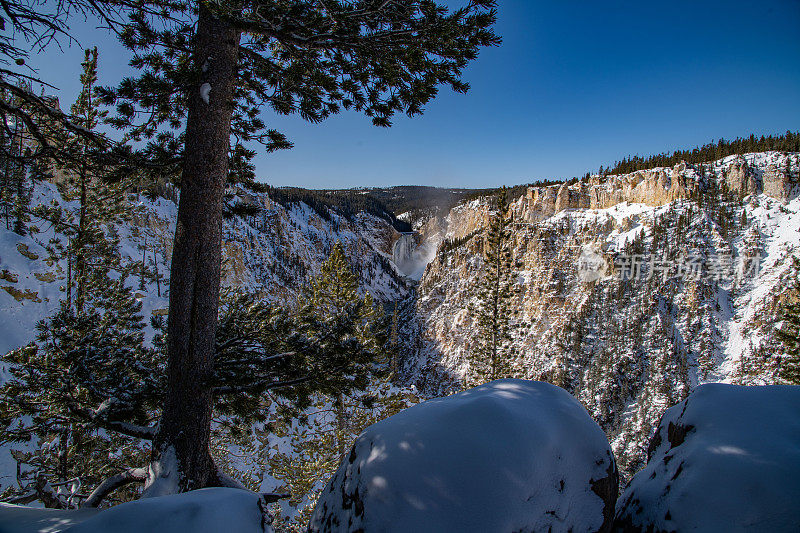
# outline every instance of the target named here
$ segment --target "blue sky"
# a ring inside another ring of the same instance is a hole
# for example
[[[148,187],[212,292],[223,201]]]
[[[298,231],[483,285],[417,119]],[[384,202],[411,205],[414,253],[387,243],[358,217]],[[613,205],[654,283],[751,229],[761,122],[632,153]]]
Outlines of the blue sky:
[[[279,117],[267,112],[263,115],[268,125],[286,133],[296,148],[272,154],[260,153],[256,160],[258,178],[270,184],[322,188],[416,184],[455,187],[487,187],[578,175],[630,154],[648,154],[695,146],[715,139],[800,130],[800,0],[630,2],[499,0],[497,32],[505,40],[499,48],[485,49],[464,74],[472,89],[464,96],[444,89],[419,118],[398,117],[392,129],[375,128],[365,116],[346,112],[317,125],[305,123],[297,116]],[[63,105],[68,105],[78,92],[77,75],[83,51],[76,45],[32,58],[44,77],[58,86]],[[101,84],[115,83],[127,70],[127,52],[91,22],[74,24],[82,46],[99,46]]]

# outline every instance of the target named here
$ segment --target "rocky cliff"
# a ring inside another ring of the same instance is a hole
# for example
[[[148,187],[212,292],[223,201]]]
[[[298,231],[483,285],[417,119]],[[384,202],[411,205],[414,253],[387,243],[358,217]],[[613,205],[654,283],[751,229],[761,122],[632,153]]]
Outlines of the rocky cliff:
[[[647,439],[664,408],[682,400],[699,383],[718,381],[753,384],[776,382],[781,350],[773,334],[777,305],[794,272],[791,257],[800,255],[800,200],[795,198],[800,154],[770,153],[737,156],[696,166],[683,164],[618,176],[593,177],[577,183],[531,188],[511,205],[516,223],[513,239],[517,293],[515,321],[519,329],[515,341],[520,351],[512,377],[547,380],[577,395],[612,439],[624,476],[642,466]],[[461,377],[469,371],[472,345],[477,333],[471,310],[476,302],[476,288],[482,274],[482,230],[492,213],[492,202],[486,197],[454,208],[447,217],[421,225],[420,233],[441,242],[418,287],[413,309],[408,309],[406,372],[432,394],[458,388]],[[588,256],[596,267],[588,275],[583,266]],[[631,258],[641,262],[632,277]]]

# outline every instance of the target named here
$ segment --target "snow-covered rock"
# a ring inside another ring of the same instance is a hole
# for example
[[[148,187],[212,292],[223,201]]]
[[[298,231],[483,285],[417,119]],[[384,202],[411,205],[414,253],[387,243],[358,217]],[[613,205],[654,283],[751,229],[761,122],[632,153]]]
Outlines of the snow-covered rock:
[[[310,531],[457,531],[461,532],[518,531],[602,531],[610,527],[617,490],[617,472],[611,449],[601,429],[574,398],[564,390],[549,384],[522,380],[499,380],[455,395],[423,402],[364,430],[321,495],[310,525]]]
[[[0,530],[4,533],[59,533],[73,525],[85,521],[99,512],[95,509],[73,510],[59,510],[38,508],[0,503]]]
[[[746,385],[782,383],[778,374],[784,352],[776,331],[784,293],[796,275],[795,257],[800,257],[800,201],[796,184],[800,178],[800,153],[765,152],[731,156],[707,163],[658,168],[605,178],[597,176],[569,185],[533,186],[510,203],[516,223],[512,232],[513,258],[516,265],[513,308],[518,325],[511,340],[520,354],[510,361],[515,377],[552,382],[576,396],[608,435],[622,476],[626,481],[645,464],[647,443],[665,409],[685,399],[693,387],[710,381]],[[399,325],[404,376],[427,397],[456,389],[471,370],[476,337],[480,332],[473,309],[479,305],[480,285],[485,271],[483,230],[493,210],[485,197],[454,207],[442,223],[418,230],[423,239],[439,236],[442,243],[418,285],[409,319]],[[635,262],[650,267],[624,280],[625,265]],[[599,269],[586,271],[586,258],[597,261]],[[720,194],[725,187],[737,194]],[[701,266],[698,276],[688,271]]]
[[[270,517],[266,510],[267,503],[262,495],[245,490],[225,488],[210,488],[174,495],[140,499],[113,507],[65,531],[71,533],[178,533],[182,532],[203,533],[271,533]]]
[[[800,524],[800,386],[772,386],[748,387],[720,384],[707,384],[699,387],[685,400],[665,413],[651,442],[646,467],[633,477],[617,507],[616,524],[621,531],[797,531]]]
[[[268,502],[262,494],[244,490],[227,488],[209,488],[173,495],[142,499],[118,505],[104,511],[88,510],[69,510],[61,511],[0,504],[0,531],[11,533],[181,533],[272,533],[271,519],[266,509]]]

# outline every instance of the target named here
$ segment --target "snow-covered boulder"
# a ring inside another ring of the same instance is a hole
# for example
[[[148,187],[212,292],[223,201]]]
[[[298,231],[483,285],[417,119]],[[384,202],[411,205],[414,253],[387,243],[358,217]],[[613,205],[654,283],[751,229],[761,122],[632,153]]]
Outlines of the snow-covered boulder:
[[[61,510],[38,508],[12,504],[0,503],[0,532],[5,533],[59,533],[73,525],[87,520],[99,512],[97,509]]]
[[[770,386],[748,387],[719,384],[707,384],[699,387],[684,401],[666,411],[650,444],[647,466],[633,477],[617,506],[616,527],[622,531],[797,531],[800,526],[800,386]]]
[[[146,498],[116,506],[98,513],[91,518],[64,531],[64,533],[178,533],[184,532],[201,533],[271,533],[270,517],[266,510],[266,501],[262,495],[245,490],[226,488],[208,488],[174,495]]]
[[[457,531],[462,532],[563,531],[583,532],[607,530],[611,526],[618,482],[615,461],[605,435],[575,398],[560,388],[545,383],[520,380],[499,380],[458,394],[421,403],[365,429],[320,496],[310,526],[310,531]]]

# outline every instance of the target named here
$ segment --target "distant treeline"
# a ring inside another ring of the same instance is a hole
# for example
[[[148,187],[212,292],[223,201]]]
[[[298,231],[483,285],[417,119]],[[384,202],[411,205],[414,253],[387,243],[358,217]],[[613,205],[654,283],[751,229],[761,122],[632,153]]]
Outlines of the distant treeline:
[[[465,199],[477,193],[488,194],[488,189],[441,188],[429,186],[397,186],[385,188],[368,189],[370,195],[380,200],[389,209],[396,214],[410,213],[412,219],[421,214],[429,213],[444,215],[453,207]]]
[[[529,187],[545,187],[562,184],[565,180],[542,180],[532,183],[522,184],[511,186],[506,188],[508,201],[511,202],[515,201],[526,194]],[[484,196],[495,195],[502,189],[500,188],[496,188],[494,189],[487,189],[475,190],[473,194],[465,198],[466,201],[470,201]],[[577,177],[572,179],[577,182]]]
[[[769,151],[796,152],[800,151],[800,132],[787,131],[784,135],[776,136],[766,136],[757,137],[753,134],[745,138],[737,138],[731,141],[724,139],[691,149],[649,156],[645,158],[638,156],[629,156],[607,168],[599,167],[598,175],[623,174],[658,167],[671,167],[683,161],[693,164],[697,164],[720,159],[731,155]]]
[[[313,209],[322,218],[328,221],[333,219],[330,210],[335,211],[349,220],[360,212],[365,212],[388,221],[400,232],[407,232],[412,231],[411,225],[397,218],[391,210],[377,198],[356,190],[313,190],[291,187],[280,187],[265,186],[265,190],[273,201],[286,207],[293,203],[304,203]]]

